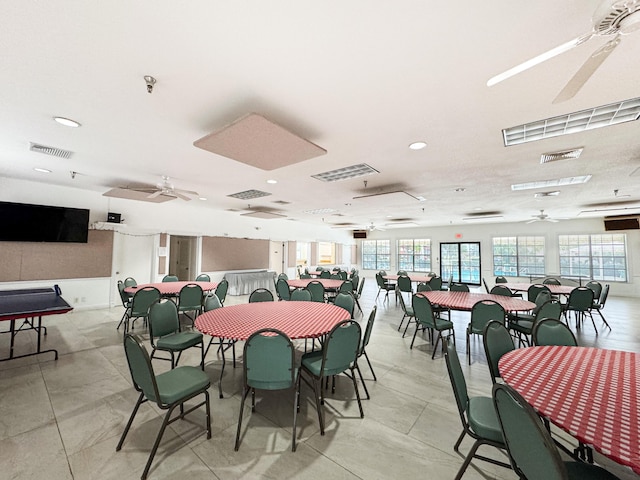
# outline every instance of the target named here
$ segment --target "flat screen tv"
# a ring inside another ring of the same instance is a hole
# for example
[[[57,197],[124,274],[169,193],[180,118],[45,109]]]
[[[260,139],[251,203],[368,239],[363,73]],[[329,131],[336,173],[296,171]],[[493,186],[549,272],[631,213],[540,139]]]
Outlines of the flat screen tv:
[[[85,243],[88,241],[89,209],[82,209],[4,202],[0,202],[0,241],[35,242],[68,242]]]

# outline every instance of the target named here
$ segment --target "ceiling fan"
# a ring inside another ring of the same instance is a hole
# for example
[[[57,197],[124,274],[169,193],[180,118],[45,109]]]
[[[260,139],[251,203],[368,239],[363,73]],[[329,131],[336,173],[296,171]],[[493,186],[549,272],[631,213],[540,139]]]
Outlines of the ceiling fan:
[[[560,220],[549,217],[546,213],[545,215],[544,210],[540,210],[540,214],[531,216],[534,218],[531,220],[525,222],[528,224],[541,221],[555,222],[553,223],[555,223],[559,221]]]
[[[192,199],[187,195],[198,195],[198,193],[194,191],[184,190],[175,188],[168,176],[162,176],[162,182],[155,185],[155,187],[144,187],[130,186],[122,187],[123,189],[132,190],[139,192],[148,193],[147,198],[152,199],[159,197],[160,195],[170,197],[175,197],[189,202]]]
[[[385,230],[387,229],[376,226],[375,226],[373,222],[371,222],[371,223],[367,228],[367,229],[369,232],[376,231],[387,231]]]
[[[586,42],[594,37],[613,37],[590,56],[553,101],[554,104],[565,101],[575,96],[582,87],[621,41],[621,36],[632,33],[640,28],[640,0],[604,0],[596,10],[592,18],[592,27],[591,31],[550,50],[491,78],[487,83],[488,87],[494,85],[545,61],[570,50]]]

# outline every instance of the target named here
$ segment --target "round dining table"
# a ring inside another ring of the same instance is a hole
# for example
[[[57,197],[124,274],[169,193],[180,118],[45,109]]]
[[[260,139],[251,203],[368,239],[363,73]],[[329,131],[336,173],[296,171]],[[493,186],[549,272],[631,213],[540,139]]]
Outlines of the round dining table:
[[[544,284],[544,286],[548,287],[551,294],[554,295],[561,295],[568,296],[577,286],[564,285]],[[504,283],[496,285],[503,285],[515,292],[527,292],[532,284],[524,283]]]
[[[525,311],[531,310],[535,307],[535,303],[516,297],[511,297],[500,295],[453,291],[424,291],[416,293],[429,299],[431,303],[454,310],[471,311],[473,306],[479,301],[490,300],[494,301],[500,304],[506,312]]]
[[[259,302],[227,306],[206,312],[198,316],[195,320],[194,325],[197,330],[211,337],[205,356],[212,344],[217,344],[222,357],[222,365],[218,387],[220,398],[223,398],[221,383],[226,362],[224,353],[226,349],[234,346],[236,341],[246,341],[255,331],[266,328],[274,328],[280,330],[292,339],[313,339],[325,337],[340,321],[351,319],[351,315],[348,311],[338,306],[328,303],[300,301],[276,301],[272,302]]]
[[[204,292],[215,290],[217,286],[217,282],[189,281],[178,281],[176,282],[159,282],[155,283],[139,284],[135,286],[125,287],[124,292],[130,295],[134,295],[137,291],[147,287],[153,287],[159,290],[160,294],[163,296],[177,296],[185,285],[190,284],[196,284],[200,286]]]
[[[306,288],[310,282],[320,282],[326,290],[333,291],[337,291],[345,280],[314,278],[310,279],[291,279],[287,281],[289,287],[294,288]]]
[[[429,283],[434,276],[414,275],[407,275],[412,283]],[[402,275],[395,275],[389,274],[387,275],[383,275],[382,279],[393,282],[397,282],[398,278]]]
[[[499,370],[503,380],[521,394],[528,403],[540,414],[585,445],[591,446],[597,451],[616,462],[631,468],[636,474],[640,474],[640,355],[630,352],[583,347],[549,346],[540,346],[516,349],[502,356],[499,362]]]

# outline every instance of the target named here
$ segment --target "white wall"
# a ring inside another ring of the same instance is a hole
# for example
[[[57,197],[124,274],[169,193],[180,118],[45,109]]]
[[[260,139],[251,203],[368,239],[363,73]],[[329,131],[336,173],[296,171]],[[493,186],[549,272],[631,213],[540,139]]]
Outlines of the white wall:
[[[492,238],[499,236],[517,236],[532,235],[545,236],[546,264],[546,274],[560,274],[558,251],[558,234],[592,234],[605,233],[603,219],[585,219],[583,220],[568,220],[555,223],[548,222],[522,223],[505,223],[470,225],[456,225],[440,227],[401,229],[393,229],[385,231],[375,231],[368,234],[368,240],[385,239],[391,240],[392,251],[390,271],[394,273],[397,269],[395,250],[395,241],[401,239],[431,238],[432,250],[432,270],[438,273],[440,268],[439,255],[439,243],[444,242],[481,242],[481,274],[492,287],[494,278],[493,271]],[[611,295],[628,296],[640,296],[640,234],[640,230],[623,231],[627,235],[628,282],[624,283],[611,282]],[[376,272],[370,271],[362,271],[366,276],[373,277]],[[361,258],[353,261],[361,264]],[[361,248],[357,249],[361,256]],[[357,240],[360,247],[361,241]]]

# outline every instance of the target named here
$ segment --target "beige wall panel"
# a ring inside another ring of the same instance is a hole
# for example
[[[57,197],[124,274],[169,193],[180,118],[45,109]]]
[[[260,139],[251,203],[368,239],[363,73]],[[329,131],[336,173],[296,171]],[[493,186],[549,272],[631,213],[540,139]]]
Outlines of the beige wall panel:
[[[202,264],[201,269],[206,272],[235,270],[258,269],[269,269],[269,240],[246,239],[223,237],[202,237]]]

